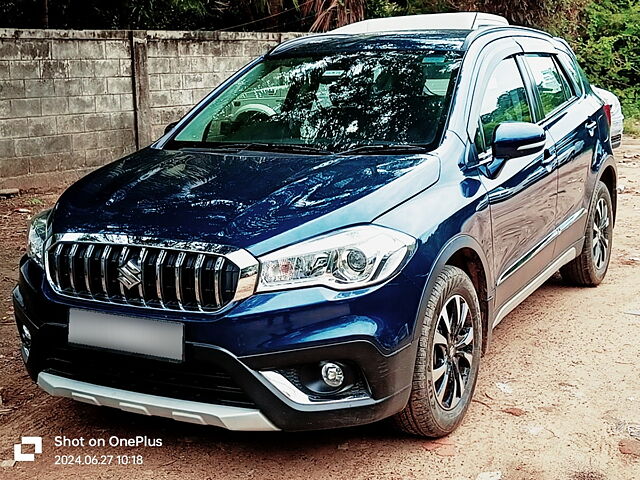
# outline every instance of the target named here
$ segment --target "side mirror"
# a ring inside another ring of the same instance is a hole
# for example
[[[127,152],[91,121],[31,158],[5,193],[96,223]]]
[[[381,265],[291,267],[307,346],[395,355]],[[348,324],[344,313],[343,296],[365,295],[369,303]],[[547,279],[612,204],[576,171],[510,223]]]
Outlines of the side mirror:
[[[166,134],[170,132],[176,126],[178,122],[174,122],[170,123],[165,127],[164,134]]]
[[[498,125],[494,132],[492,146],[493,158],[507,160],[507,159],[520,157],[533,154],[540,152],[544,149],[546,142],[546,131],[539,126],[532,123],[522,122],[506,122]]]

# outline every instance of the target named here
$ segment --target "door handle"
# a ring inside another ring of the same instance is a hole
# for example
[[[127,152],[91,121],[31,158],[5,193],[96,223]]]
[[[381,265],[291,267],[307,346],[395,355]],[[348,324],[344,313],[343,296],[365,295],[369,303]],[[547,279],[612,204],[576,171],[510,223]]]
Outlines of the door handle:
[[[550,148],[545,148],[543,155],[542,165],[548,172],[552,172],[556,167],[556,161],[557,157],[554,150],[548,149]]]
[[[595,128],[597,127],[597,122],[595,121],[590,121],[585,124],[585,127],[588,131],[591,137],[592,136],[593,136],[595,132]]]
[[[545,148],[543,156],[543,163],[546,164],[550,163],[554,161],[556,157],[555,152],[548,148]]]

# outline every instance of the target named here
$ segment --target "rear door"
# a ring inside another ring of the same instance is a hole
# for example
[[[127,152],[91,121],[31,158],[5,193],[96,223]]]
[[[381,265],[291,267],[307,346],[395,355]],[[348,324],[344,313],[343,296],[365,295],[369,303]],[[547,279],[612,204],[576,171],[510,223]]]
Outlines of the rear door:
[[[515,57],[511,56],[502,60],[490,75],[487,84],[480,87],[482,99],[475,142],[479,160],[497,169],[495,174],[480,176],[481,180],[487,190],[491,213],[495,276],[497,280],[495,297],[496,307],[503,305],[536,276],[552,260],[556,215],[557,174],[553,152],[553,141],[548,139],[546,154],[542,152],[508,160],[499,165],[492,156],[491,143],[495,129],[502,122],[535,122],[534,102],[526,88],[522,69]]]
[[[558,171],[557,227],[559,236],[556,242],[555,257],[560,255],[583,235],[588,205],[585,205],[586,191],[586,181],[596,142],[597,126],[593,104],[584,94],[582,85],[570,71],[571,63],[555,54],[549,53],[525,53],[524,62],[531,77],[534,94],[536,98],[539,123],[555,141],[555,153]]]

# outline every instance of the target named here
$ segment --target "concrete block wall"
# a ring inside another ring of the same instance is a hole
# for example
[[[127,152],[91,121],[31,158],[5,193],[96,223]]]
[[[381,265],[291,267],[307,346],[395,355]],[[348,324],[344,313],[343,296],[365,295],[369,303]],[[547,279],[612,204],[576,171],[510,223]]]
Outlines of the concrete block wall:
[[[68,182],[96,167],[134,150],[135,144],[133,126],[134,112],[129,41],[126,32],[73,32],[0,30],[0,187],[49,188],[60,182]]]
[[[145,146],[161,136],[166,125],[180,118],[217,85],[252,59],[281,42],[301,34],[224,32],[108,31],[0,30],[0,188],[48,189],[67,184],[94,169]]]

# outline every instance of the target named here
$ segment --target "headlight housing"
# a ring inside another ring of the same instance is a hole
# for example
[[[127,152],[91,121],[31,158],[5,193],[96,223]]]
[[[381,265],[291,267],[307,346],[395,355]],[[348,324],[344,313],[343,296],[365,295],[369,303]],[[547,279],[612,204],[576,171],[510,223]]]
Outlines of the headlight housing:
[[[44,244],[47,238],[47,230],[48,220],[51,209],[47,209],[39,213],[32,218],[28,233],[27,250],[27,255],[38,263],[42,267],[44,267]]]
[[[314,238],[260,257],[261,266],[260,277],[257,292],[261,292],[309,286],[324,286],[340,290],[346,290],[365,287],[385,281],[397,273],[409,260],[415,250],[416,240],[409,235],[387,228],[374,225],[367,225],[348,228]]]

